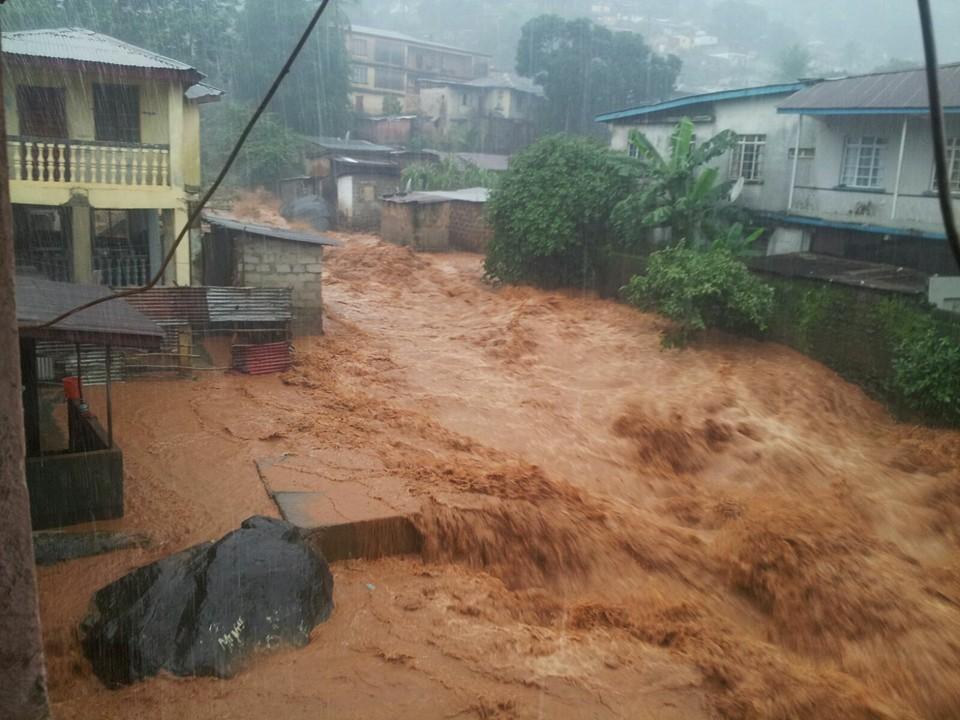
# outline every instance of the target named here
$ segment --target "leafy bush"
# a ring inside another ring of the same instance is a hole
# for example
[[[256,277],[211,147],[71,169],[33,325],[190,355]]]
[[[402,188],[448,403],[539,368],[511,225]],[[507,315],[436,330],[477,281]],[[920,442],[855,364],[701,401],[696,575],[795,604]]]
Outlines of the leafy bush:
[[[960,423],[960,345],[954,340],[939,333],[932,323],[926,329],[912,337],[902,340],[896,349],[893,362],[893,387],[909,408],[929,417],[955,425]]]
[[[488,276],[506,282],[528,282],[548,286],[593,284],[602,250],[611,244],[612,235],[609,220],[612,209],[634,189],[638,175],[637,166],[624,156],[615,154],[596,141],[564,135],[557,135],[541,139],[513,158],[510,169],[503,175],[488,204],[488,214],[495,234],[488,248],[485,268]]]
[[[729,248],[721,245],[703,250],[694,250],[681,243],[650,254],[646,275],[633,277],[623,291],[626,300],[638,307],[660,311],[676,323],[676,331],[665,337],[665,344],[685,344],[693,333],[710,328],[718,328],[740,332],[756,332],[765,330],[773,308],[774,290],[757,279]]]
[[[475,165],[449,156],[436,163],[415,163],[404,169],[402,176],[402,185],[412,190],[455,190],[474,187],[494,188],[500,180],[495,172],[482,169]]]

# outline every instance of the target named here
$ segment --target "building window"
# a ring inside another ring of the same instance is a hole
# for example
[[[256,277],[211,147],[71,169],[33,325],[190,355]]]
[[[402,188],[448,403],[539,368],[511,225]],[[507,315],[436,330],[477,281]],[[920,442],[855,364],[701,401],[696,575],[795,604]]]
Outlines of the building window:
[[[883,151],[887,143],[885,139],[874,136],[852,137],[848,136],[845,140],[841,172],[840,185],[846,187],[868,189],[876,189],[881,187],[882,177],[882,165]]]
[[[375,68],[375,87],[383,89],[396,90],[403,91],[405,87],[404,71],[387,68]]]
[[[403,66],[404,62],[403,55],[403,46],[400,42],[378,39],[375,48],[375,60],[380,63],[399,66]]]
[[[139,88],[135,86],[93,84],[95,140],[104,141],[140,143],[140,123]]]
[[[354,104],[355,102],[355,111],[361,113],[365,112],[364,99],[363,95],[359,94],[355,96]]]
[[[355,84],[368,84],[368,67],[361,65],[351,65],[351,82]]]
[[[949,182],[949,186],[952,193],[960,193],[960,137],[947,138],[947,163]],[[931,188],[935,193],[938,189],[936,170],[935,165],[932,174],[932,179]]]
[[[367,43],[366,39],[360,38],[351,38],[349,48],[350,52],[353,56],[367,58]]]
[[[730,178],[736,180],[742,177],[745,181],[762,182],[762,171],[763,159],[766,136],[761,134],[739,135],[731,157]]]
[[[464,93],[461,93],[461,105],[464,106],[468,106],[469,104],[469,98],[468,94]]]
[[[628,153],[629,157],[634,158],[638,158],[640,154],[638,146],[631,142],[628,142]]]
[[[26,86],[18,86],[16,94],[21,136],[66,139],[68,135],[66,112],[65,93],[62,88]]]

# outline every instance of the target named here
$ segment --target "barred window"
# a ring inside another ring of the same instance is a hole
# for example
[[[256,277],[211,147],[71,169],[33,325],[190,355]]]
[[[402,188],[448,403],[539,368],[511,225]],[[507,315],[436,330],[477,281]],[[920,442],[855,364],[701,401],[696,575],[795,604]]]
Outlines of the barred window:
[[[868,189],[882,188],[883,172],[883,152],[887,144],[886,139],[875,136],[852,137],[848,136],[845,140],[841,172],[840,185],[846,187]]]
[[[952,193],[960,193],[960,137],[947,138],[947,163],[949,182],[949,186]],[[938,191],[938,185],[935,165],[933,166],[931,187],[933,191]]]
[[[736,180],[742,177],[748,181],[761,181],[764,150],[766,142],[766,136],[762,134],[755,134],[751,135],[738,135],[731,158],[730,179]]]

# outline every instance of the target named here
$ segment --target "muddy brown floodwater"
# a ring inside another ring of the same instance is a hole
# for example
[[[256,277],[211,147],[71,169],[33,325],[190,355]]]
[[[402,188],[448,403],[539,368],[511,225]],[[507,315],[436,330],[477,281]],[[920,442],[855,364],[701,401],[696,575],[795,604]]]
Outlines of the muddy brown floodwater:
[[[203,376],[193,381],[137,381],[117,387],[115,421],[127,464],[127,517],[108,526],[150,533],[155,546],[40,569],[41,601],[53,697],[58,718],[960,718],[960,434],[895,424],[883,408],[821,365],[779,345],[719,338],[685,351],[660,350],[660,320],[608,301],[523,288],[492,288],[481,281],[481,258],[468,255],[418,255],[370,237],[345,235],[346,246],[328,253],[324,291],[330,316],[327,336],[297,343],[297,367],[282,377]],[[337,609],[305,648],[261,657],[233,680],[155,678],[118,692],[101,688],[79,652],[74,630],[93,591],[133,567],[202,540],[214,539],[254,513],[274,513],[252,461],[283,452],[337,469],[338,476],[358,482],[377,472],[422,502],[423,557],[349,562],[335,566]]]

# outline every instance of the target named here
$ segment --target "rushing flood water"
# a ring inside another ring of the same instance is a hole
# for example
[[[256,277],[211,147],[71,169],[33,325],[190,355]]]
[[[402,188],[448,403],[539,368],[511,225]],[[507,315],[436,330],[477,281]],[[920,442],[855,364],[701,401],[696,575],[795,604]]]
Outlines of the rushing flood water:
[[[52,697],[60,718],[573,717],[686,718],[956,717],[960,712],[960,567],[957,550],[959,434],[896,425],[880,406],[818,364],[780,346],[719,338],[685,351],[661,350],[657,319],[611,302],[521,288],[492,288],[481,282],[481,257],[464,255],[420,256],[364,236],[345,236],[346,247],[329,252],[324,290],[330,318],[327,336],[298,343],[298,366],[281,379],[208,375],[192,381],[131,382],[116,388],[115,417],[127,464],[127,518],[111,525],[152,534],[155,546],[39,569]],[[253,463],[258,458],[292,452],[300,464],[333,467],[343,483],[386,478],[422,506],[417,521],[426,539],[423,557],[336,565],[336,610],[305,649],[264,657],[233,681],[155,679],[116,693],[104,690],[89,674],[72,633],[92,591],[136,565],[228,531],[252,514],[275,514]]]

